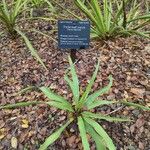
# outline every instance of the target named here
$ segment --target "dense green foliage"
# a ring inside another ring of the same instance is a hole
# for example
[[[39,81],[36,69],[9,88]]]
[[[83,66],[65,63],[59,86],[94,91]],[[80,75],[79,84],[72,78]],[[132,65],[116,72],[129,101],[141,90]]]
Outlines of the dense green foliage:
[[[141,3],[138,3],[137,0],[131,0],[133,1],[127,0],[115,0],[111,1],[107,0],[102,0],[102,5],[101,3],[100,5],[98,0],[87,1],[86,3],[81,0],[74,0],[79,9],[91,20],[92,24],[92,37],[97,37],[105,39],[116,36],[117,35],[132,35],[134,34],[149,38],[146,31],[140,30],[142,28],[150,23],[150,13],[146,10],[145,14],[141,15],[142,13],[140,7]]]

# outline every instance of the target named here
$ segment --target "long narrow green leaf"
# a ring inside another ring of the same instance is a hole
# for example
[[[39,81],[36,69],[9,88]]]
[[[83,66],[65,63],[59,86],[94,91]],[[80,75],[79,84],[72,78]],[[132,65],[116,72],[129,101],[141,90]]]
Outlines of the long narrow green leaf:
[[[116,149],[115,145],[114,145],[112,140],[103,128],[96,122],[92,119],[85,117],[84,118],[84,119],[89,125],[93,127],[96,132],[103,138],[109,150],[116,150]]]
[[[109,84],[105,87],[99,90],[88,96],[86,103],[86,106],[90,106],[90,104],[92,104],[94,100],[95,100],[100,96],[108,92],[110,89],[113,83],[113,79],[112,76],[109,76]]]
[[[37,88],[34,86],[29,86],[21,90],[20,91],[15,93],[14,96],[19,95],[31,90]]]
[[[46,104],[47,104],[54,107],[64,110],[71,111],[69,112],[73,112],[75,111],[71,108],[73,107],[69,107],[71,106],[69,105],[55,101],[49,101],[51,102],[46,102]]]
[[[0,109],[10,109],[19,107],[23,107],[32,105],[44,103],[45,102],[32,101],[30,102],[22,102],[13,104],[1,105],[0,104]]]
[[[125,101],[121,101],[121,103],[125,105],[130,106],[141,109],[146,111],[150,111],[150,107],[148,107],[138,104],[130,102]]]
[[[93,118],[91,119],[95,118],[93,119],[98,119],[105,120],[111,122],[125,122],[132,121],[128,118],[120,118],[108,116],[100,114],[97,114],[89,112],[83,112],[83,114],[82,112],[83,116]]]
[[[51,100],[56,102],[60,102],[58,104],[60,103],[60,105],[64,105],[68,107],[66,108],[69,108],[69,110],[73,111],[73,109],[70,103],[65,99],[61,96],[54,93],[48,88],[46,87],[40,87],[39,89]],[[49,102],[52,104],[53,103],[54,106],[56,104],[54,102]]]
[[[5,14],[6,14],[7,18],[9,18],[10,14],[9,15],[8,5],[7,5],[5,0],[2,0],[2,2]]]
[[[33,47],[31,43],[23,32],[21,32],[18,28],[14,29],[19,33],[24,40],[27,46],[31,52],[31,53],[40,63],[43,67],[47,70],[47,69],[41,58],[39,56],[37,52]]]
[[[103,105],[107,105],[117,103],[116,101],[112,101],[102,100],[95,100],[94,102],[88,105],[87,106],[88,110],[93,109],[96,107],[103,106]]]
[[[87,87],[86,88],[86,89],[81,98],[77,107],[78,108],[80,109],[84,104],[84,102],[85,104],[87,100],[86,99],[88,96],[94,83],[96,77],[98,72],[99,66],[99,61],[98,63],[95,70],[93,75]]]
[[[93,10],[95,13],[97,19],[100,26],[101,26],[102,30],[106,31],[106,29],[104,23],[104,17],[102,13],[101,8],[99,5],[98,0],[95,0],[91,1],[91,3],[94,9]],[[94,11],[94,10],[95,10],[96,11]]]
[[[140,16],[134,19],[128,21],[128,23],[138,20],[145,19],[143,20],[149,19],[150,19],[150,14],[148,14],[146,15]],[[149,20],[149,21],[150,21],[150,20]]]
[[[80,133],[80,135],[81,137],[84,150],[90,150],[90,145],[89,145],[86,133],[86,131],[83,119],[81,118],[83,117],[78,117],[78,126]]]
[[[89,125],[89,124],[85,122],[86,129],[88,133],[92,136],[93,140],[95,141],[97,150],[106,150],[106,146],[104,141],[102,137],[98,134],[96,132],[93,128],[93,127]]]
[[[68,59],[69,58],[70,69],[72,77],[72,82],[66,74],[64,78],[66,80],[70,87],[72,91],[75,103],[76,105],[78,103],[80,94],[79,91],[79,83],[75,68],[73,63],[70,57],[69,55]]]
[[[70,120],[55,132],[46,139],[44,143],[40,146],[39,150],[46,150],[51,144],[57,140],[65,129],[73,120],[72,118],[71,120]]]

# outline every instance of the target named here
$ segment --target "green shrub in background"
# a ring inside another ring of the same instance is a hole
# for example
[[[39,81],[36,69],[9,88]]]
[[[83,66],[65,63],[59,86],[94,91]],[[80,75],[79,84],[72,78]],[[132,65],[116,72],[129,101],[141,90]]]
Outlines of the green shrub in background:
[[[69,56],[70,70],[70,71],[66,73],[65,77],[64,78],[68,84],[73,94],[73,96],[72,103],[68,102],[65,98],[55,93],[48,88],[46,87],[41,87],[39,88],[42,92],[48,99],[49,100],[45,102],[43,101],[37,101],[25,102],[14,104],[7,105],[3,106],[0,106],[0,109],[7,109],[19,107],[23,106],[27,106],[35,104],[46,104],[52,107],[56,107],[56,108],[64,110],[68,112],[68,121],[57,130],[45,140],[45,142],[40,146],[39,150],[45,150],[54,142],[59,138],[64,130],[72,123],[74,123],[78,125],[78,127],[80,134],[84,150],[90,150],[90,147],[89,142],[87,138],[87,134],[89,134],[95,142],[97,149],[98,150],[106,150],[107,147],[110,150],[116,150],[116,148],[112,140],[107,133],[103,128],[96,120],[103,120],[113,122],[113,121],[118,122],[131,121],[130,119],[126,118],[118,118],[105,115],[98,113],[92,113],[91,109],[92,110],[97,107],[101,107],[104,105],[108,105],[116,103],[120,103],[131,106],[143,109],[144,110],[150,110],[150,108],[149,107],[145,107],[141,105],[124,101],[111,101],[98,99],[98,97],[108,92],[110,89],[112,85],[112,80],[113,82],[112,76],[109,76],[109,84],[105,87],[91,94],[91,89],[97,75],[97,74],[99,67],[99,62],[97,65],[92,77],[83,94],[80,94],[79,82],[74,65],[72,62],[71,58]],[[33,88],[34,87],[27,87],[29,88],[23,90],[21,93]],[[72,78],[72,79],[69,78],[70,74]]]
[[[145,15],[141,15],[142,13],[140,9],[141,3],[137,2],[137,0],[102,0],[102,5],[101,3],[100,5],[98,0],[87,0],[86,3],[81,0],[75,0],[75,3],[82,12],[91,20],[92,24],[92,32],[91,36],[96,38],[100,38],[105,39],[119,35],[133,35],[135,34],[144,37],[150,38],[149,34],[150,32],[145,32],[147,31],[142,30],[146,25],[150,24],[150,12],[146,11]]]
[[[0,3],[0,24],[1,22],[3,26],[2,26],[4,30],[6,30],[12,38],[16,38],[17,34],[21,35],[21,36],[24,40],[24,41],[26,44],[28,48],[31,52],[32,55],[40,62],[42,66],[46,69],[46,67],[42,60],[39,56],[37,52],[33,47],[31,43],[25,34],[19,29],[17,25],[21,20],[20,16],[19,16],[24,10],[24,4],[25,6],[28,2],[28,0],[19,0],[13,1],[9,4],[5,1],[7,0],[2,0]],[[0,32],[0,36],[2,34],[4,34],[4,32]]]

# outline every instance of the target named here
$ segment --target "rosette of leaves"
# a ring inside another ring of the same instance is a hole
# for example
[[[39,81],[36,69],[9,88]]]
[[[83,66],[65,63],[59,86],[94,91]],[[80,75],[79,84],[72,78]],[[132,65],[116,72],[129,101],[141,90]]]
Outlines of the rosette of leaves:
[[[59,109],[64,110],[68,112],[68,119],[64,125],[63,125],[47,138],[44,143],[40,146],[39,150],[45,150],[54,142],[59,138],[64,130],[72,123],[78,124],[78,128],[79,132],[82,142],[84,150],[90,150],[90,145],[88,140],[87,135],[90,135],[91,137],[95,142],[97,150],[105,150],[107,149],[112,150],[116,150],[116,146],[114,145],[113,141],[106,131],[103,128],[97,121],[97,120],[114,122],[119,122],[132,121],[128,118],[122,118],[112,117],[108,115],[104,115],[100,113],[93,113],[93,111],[90,111],[97,107],[101,107],[104,105],[108,105],[116,103],[120,103],[131,106],[143,109],[144,110],[150,110],[150,108],[138,104],[132,103],[125,101],[116,101],[100,100],[99,97],[100,96],[108,92],[112,86],[113,80],[112,76],[109,76],[109,81],[108,85],[101,89],[93,92],[94,93],[91,93],[92,85],[93,85],[97,75],[99,67],[99,62],[97,65],[92,77],[91,78],[85,90],[82,94],[80,93],[79,82],[74,65],[72,62],[71,58],[69,56],[70,70],[66,74],[64,78],[65,80],[68,84],[73,95],[73,98],[71,104],[68,100],[61,96],[55,93],[49,88],[45,87],[41,87],[39,88],[42,93],[47,97],[47,101],[45,102],[41,101],[21,102],[23,103],[12,104],[4,106],[1,106],[0,109],[16,108],[17,107],[26,106],[36,104],[46,104],[52,107],[55,107]],[[21,93],[25,91],[26,90],[32,89],[32,87],[28,87],[28,88],[21,92]],[[70,74],[71,76],[71,80],[70,78]]]
[[[0,35],[5,33],[6,30],[8,34],[9,34],[12,39],[17,38],[17,34],[19,34],[23,39],[26,45],[31,52],[32,55],[39,61],[42,66],[46,69],[46,67],[42,60],[39,56],[37,52],[33,47],[30,41],[26,35],[21,31],[17,25],[20,21],[21,22],[20,14],[25,10],[25,7],[24,7],[28,2],[28,0],[20,0],[12,1],[11,3],[7,3],[6,0],[2,0],[0,3],[0,22],[2,25],[2,29],[4,29],[4,31],[0,32]]]
[[[98,0],[87,0],[85,4],[82,0],[75,0],[75,3],[78,7],[90,20],[92,24],[91,37],[106,39],[112,37],[119,35],[138,35],[143,37],[150,38],[149,34],[150,32],[150,31],[146,31],[145,32],[144,27],[150,24],[150,11],[146,11],[143,15],[143,13],[140,8],[140,7],[143,2],[139,2],[136,0],[102,0],[101,5]]]

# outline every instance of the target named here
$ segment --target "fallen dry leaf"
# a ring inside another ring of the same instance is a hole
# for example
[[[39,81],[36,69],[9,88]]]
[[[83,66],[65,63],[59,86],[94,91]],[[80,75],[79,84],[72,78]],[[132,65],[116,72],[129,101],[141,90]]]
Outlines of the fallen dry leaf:
[[[5,136],[6,135],[2,134],[0,136],[0,140],[2,140]]]
[[[143,97],[145,92],[145,89],[135,88],[131,88],[130,92],[138,96],[139,97]]]
[[[17,149],[18,142],[17,138],[13,137],[11,139],[11,146],[15,149]]]
[[[22,126],[21,124],[22,128],[28,128],[29,126],[29,121],[27,119],[23,119],[22,122]]]
[[[0,131],[0,140],[2,140],[5,136],[4,132],[5,134],[5,128],[1,128]]]

